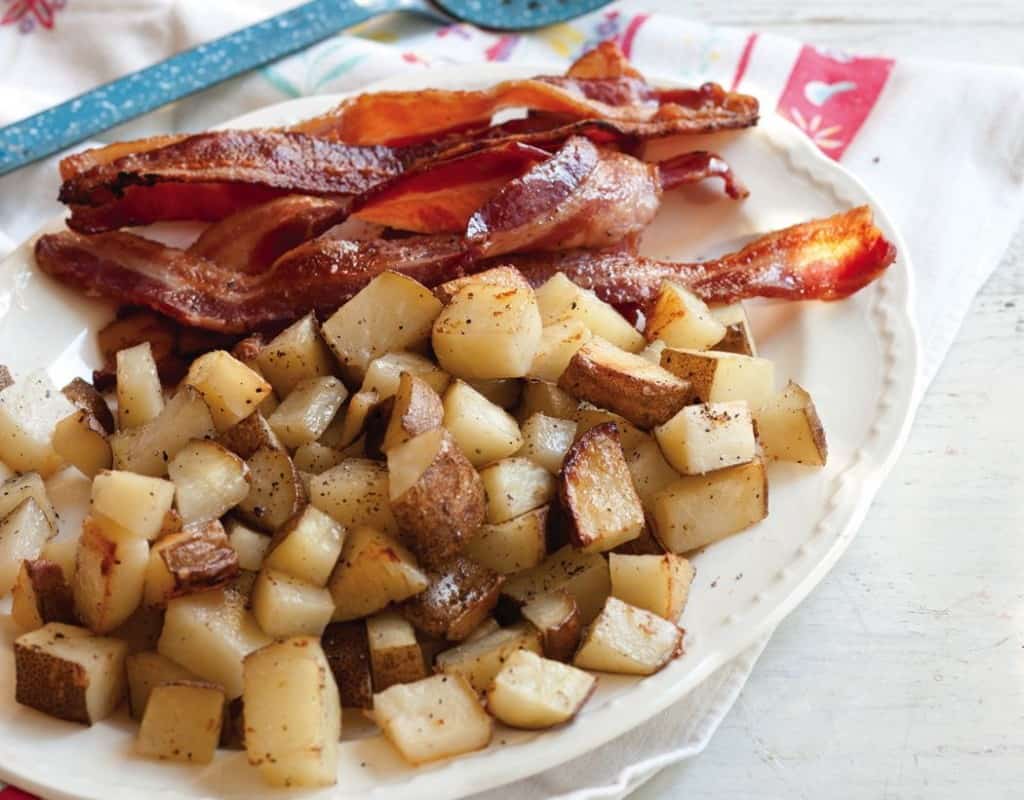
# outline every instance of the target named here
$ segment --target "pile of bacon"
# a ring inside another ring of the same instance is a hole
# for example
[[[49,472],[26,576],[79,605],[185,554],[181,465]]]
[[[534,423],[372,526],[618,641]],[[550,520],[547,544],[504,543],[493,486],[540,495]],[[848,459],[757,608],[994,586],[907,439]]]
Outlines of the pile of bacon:
[[[639,235],[656,214],[662,193],[680,185],[717,177],[733,199],[747,194],[723,160],[710,152],[691,152],[654,164],[636,157],[645,142],[654,138],[744,128],[757,124],[758,101],[709,83],[697,89],[659,89],[648,84],[613,44],[604,43],[578,60],[565,75],[504,82],[483,91],[382,92],[353,97],[324,115],[284,129],[231,130],[118,143],[64,159],[60,200],[70,207],[69,230],[40,237],[35,252],[39,267],[54,278],[89,294],[152,309],[188,326],[232,334],[277,327],[314,310],[331,313],[382,270],[402,271],[429,286],[499,264],[514,264],[536,285],[558,270],[620,308],[641,308],[665,279],[677,280],[710,302],[730,302],[752,296],[833,300],[848,296],[878,277],[896,255],[864,207],[767,235],[736,253],[701,263],[676,263],[640,257],[636,250]],[[181,250],[120,229],[164,220],[200,220],[212,223],[190,247]],[[492,125],[495,114],[505,109],[525,109],[525,116]]]

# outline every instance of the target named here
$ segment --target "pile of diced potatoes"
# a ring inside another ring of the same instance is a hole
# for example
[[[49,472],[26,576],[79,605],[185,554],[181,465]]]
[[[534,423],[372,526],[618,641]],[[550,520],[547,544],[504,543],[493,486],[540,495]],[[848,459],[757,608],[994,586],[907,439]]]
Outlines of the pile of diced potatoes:
[[[13,379],[0,371],[0,595],[13,591],[17,701],[62,719],[92,725],[128,700],[141,756],[204,763],[220,748],[242,748],[267,781],[275,785],[314,786],[334,783],[343,707],[363,709],[406,760],[417,765],[488,746],[494,721],[537,730],[569,722],[594,691],[597,672],[650,676],[684,651],[680,620],[695,571],[686,554],[754,525],[768,514],[767,460],[825,464],[825,437],[809,395],[793,382],[778,392],[772,362],[758,357],[743,307],[710,308],[681,286],[665,283],[640,332],[613,308],[558,274],[534,291],[516,270],[504,266],[429,289],[400,273],[382,273],[322,324],[309,314],[267,342],[257,337],[198,356],[177,388],[162,387],[148,341],[118,351],[114,398],[79,379],[58,392],[42,372]],[[80,530],[59,534],[46,480],[69,467],[91,478],[91,503]]]

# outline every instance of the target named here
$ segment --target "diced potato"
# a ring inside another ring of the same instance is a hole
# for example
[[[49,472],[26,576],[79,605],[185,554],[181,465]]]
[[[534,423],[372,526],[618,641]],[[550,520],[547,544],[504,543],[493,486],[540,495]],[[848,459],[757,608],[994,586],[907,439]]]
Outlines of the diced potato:
[[[669,463],[683,475],[697,475],[752,461],[756,456],[757,446],[750,409],[744,401],[710,403],[685,407],[670,420],[655,429],[655,437]]]
[[[162,606],[175,597],[225,586],[237,576],[239,571],[238,555],[231,545],[219,520],[210,520],[161,537],[150,550],[145,577],[145,601],[147,605]]]
[[[347,390],[340,380],[331,375],[307,379],[295,386],[290,394],[284,398],[268,420],[268,424],[272,427],[286,447],[293,448],[315,441],[323,434],[348,395]]]
[[[75,377],[61,391],[77,410],[84,412],[96,420],[104,434],[108,434],[114,431],[115,427],[113,415],[102,394],[90,383],[79,377]]]
[[[250,528],[236,520],[232,520],[227,527],[228,541],[237,554],[239,569],[247,571],[256,572],[261,568],[272,538]]]
[[[273,786],[298,787],[330,786],[336,782],[338,741],[341,735],[342,721],[339,694],[322,648],[316,638],[296,637],[269,645],[247,656],[244,669],[244,692],[245,744],[249,763],[258,767],[265,780]]]
[[[608,556],[613,596],[633,606],[650,611],[670,621],[678,621],[685,606],[695,571],[691,563],[681,556],[670,553],[659,555],[630,555],[613,553]]]
[[[726,335],[714,345],[714,350],[737,353],[742,355],[757,356],[757,351],[746,311],[741,302],[737,302],[732,304],[710,308],[711,313],[726,327]]]
[[[417,629],[431,636],[442,637],[451,641],[463,641],[490,614],[497,602],[504,577],[464,556],[458,556],[429,574],[430,582],[424,591],[403,604],[399,610]]]
[[[360,391],[351,396],[343,416],[340,412],[333,422],[324,433],[321,438],[321,442],[337,448],[345,448],[357,440],[365,431],[370,414],[382,400],[376,391]],[[341,424],[336,423],[341,418]]]
[[[43,478],[38,473],[31,472],[19,476],[10,478],[0,485],[0,518],[6,517],[27,499],[33,499],[46,518],[55,535],[57,531],[57,515],[49,498]]]
[[[0,391],[0,460],[13,470],[23,473],[35,471],[47,478],[65,463],[53,447],[53,433],[57,424],[75,411],[74,406],[55,388],[45,372],[38,371]]]
[[[544,729],[563,723],[573,718],[595,689],[597,680],[595,676],[569,665],[545,658],[526,650],[518,650],[511,654],[494,679],[487,693],[487,709],[500,721],[512,727],[528,729]]]
[[[576,421],[554,418],[538,412],[534,414],[523,423],[521,429],[523,444],[517,455],[531,460],[545,469],[555,476],[560,472],[565,457],[575,438],[577,427]]]
[[[252,614],[246,608],[246,597],[233,589],[227,588],[175,598],[168,603],[163,629],[158,645],[158,652],[202,678],[224,687],[226,696],[231,699],[240,696],[243,690],[242,669],[243,658],[249,653],[269,643],[270,639],[260,628]]]
[[[620,314],[610,305],[599,299],[593,292],[577,286],[562,273],[556,273],[537,290],[536,294],[543,322],[547,326],[561,321],[574,319],[582,321],[594,335],[600,337],[629,352],[637,352],[644,346],[643,336]]]
[[[695,295],[677,284],[667,281],[662,286],[648,314],[644,335],[647,341],[663,340],[668,347],[706,350],[718,343],[726,335],[726,326],[716,318],[703,301]]]
[[[630,605],[614,597],[609,597],[601,613],[588,629],[573,661],[576,667],[619,674],[648,675],[655,673],[683,652],[683,631],[675,624],[647,611]]]
[[[481,477],[444,428],[434,428],[388,451],[389,495],[391,507],[400,528],[413,549],[424,563],[431,565],[439,564],[455,555],[482,525],[485,515],[485,494]]]
[[[371,665],[366,623],[360,619],[355,621],[331,623],[323,633],[321,644],[338,688],[342,708],[371,708],[373,692]]]
[[[600,408],[588,402],[583,402],[578,405],[574,418],[577,423],[575,440],[579,440],[589,430],[599,425],[610,422],[615,424],[624,450],[630,449],[638,445],[646,438],[650,438],[650,435],[616,413]]]
[[[312,478],[309,487],[310,503],[333,518],[347,529],[363,525],[372,526],[390,534],[397,534],[398,528],[389,500],[389,477],[387,467],[380,463],[366,459],[350,458],[333,468]]]
[[[304,635],[319,636],[330,621],[334,611],[334,604],[331,594],[327,589],[311,584],[264,565],[254,584],[251,601],[254,616],[264,632],[275,638]]]
[[[515,289],[530,289],[531,285],[517,268],[506,266],[502,266],[452,279],[435,287],[434,294],[442,303],[447,304],[453,301],[458,293],[467,287],[484,285],[498,288]]]
[[[482,749],[490,743],[493,730],[493,721],[482,707],[476,693],[463,678],[444,675],[436,675],[413,683],[398,684],[374,695],[373,711],[367,713],[381,728],[388,739],[408,762],[417,765]]]
[[[539,380],[527,379],[524,384],[521,400],[517,415],[520,420],[526,420],[535,413],[542,413],[547,416],[560,419],[573,420],[579,403],[566,391],[558,387],[556,383]]]
[[[449,374],[470,380],[523,377],[528,373],[541,338],[542,323],[533,289],[477,284],[467,285],[443,308],[433,324],[432,345],[440,366]]]
[[[633,484],[614,423],[604,423],[591,429],[574,444],[566,457],[561,480],[561,500],[572,522],[570,535],[576,547],[589,552],[603,552],[636,538],[644,527],[644,512]]]
[[[143,651],[127,655],[125,664],[129,693],[129,700],[131,715],[135,720],[141,720],[153,689],[160,685],[173,682],[199,680],[193,673],[157,652]]]
[[[113,452],[115,469],[159,477],[166,475],[168,462],[192,439],[211,438],[215,432],[212,413],[200,393],[194,387],[185,386],[165,404],[159,416],[148,424],[112,435],[109,440]]]
[[[413,682],[426,677],[427,672],[422,651],[411,624],[397,613],[388,611],[369,617],[366,622],[374,691],[381,692],[395,684]]]
[[[653,514],[658,539],[667,550],[676,553],[685,553],[704,546],[749,527],[765,518],[768,513],[768,487],[766,470],[762,460],[756,459],[749,463],[699,476],[683,477],[671,484],[656,495],[653,502]]]
[[[322,335],[337,357],[347,380],[358,381],[363,378],[367,368],[373,360],[386,353],[408,349],[429,338],[432,325],[442,306],[429,290],[410,277],[391,271],[379,274],[322,325]]]
[[[119,351],[116,356],[118,427],[122,429],[134,428],[152,421],[158,416],[164,405],[163,391],[151,347],[150,342],[144,342],[133,347]]]
[[[129,533],[146,540],[153,540],[161,531],[165,518],[173,503],[175,494],[175,484],[169,481],[124,471],[102,471],[93,481],[91,495],[91,509],[93,513],[111,521]]]
[[[435,667],[437,671],[450,675],[460,675],[478,692],[486,692],[506,661],[517,651],[523,649],[536,653],[542,652],[539,633],[529,623],[521,623],[495,632],[445,651],[437,656]]]
[[[443,392],[452,378],[432,361],[419,353],[405,352],[391,352],[383,355],[371,362],[367,369],[360,391],[375,391],[381,401],[398,393],[401,374],[405,372],[419,379],[439,394]]]
[[[215,350],[201,356],[192,363],[185,381],[186,385],[194,386],[201,394],[210,410],[216,429],[221,433],[251,414],[271,390],[270,384],[259,374],[223,350]]]
[[[526,458],[509,458],[494,462],[481,470],[480,477],[487,497],[487,523],[494,524],[505,522],[549,503],[556,493],[557,481],[546,469]]]
[[[15,677],[15,698],[17,702],[57,718],[90,725],[110,715],[124,699],[126,687],[124,668],[127,646],[116,639],[95,636],[83,628],[54,622],[19,637],[14,643]]]
[[[261,448],[246,461],[249,471],[249,492],[237,507],[237,512],[246,520],[264,531],[274,531],[305,506],[307,501],[307,493],[298,472],[285,450]]]
[[[73,584],[75,605],[79,618],[95,633],[110,633],[129,618],[142,602],[149,552],[147,541],[113,524],[91,516],[85,520],[79,545],[75,578]]]
[[[774,391],[774,363],[766,359],[711,350],[707,351],[686,350],[667,348],[661,356],[661,366],[691,384],[697,397],[703,402],[746,401],[752,409],[758,408],[770,399]]]
[[[307,379],[331,375],[334,370],[334,359],[320,335],[314,313],[310,313],[284,330],[263,347],[255,359],[260,371],[280,397],[286,397],[298,384]]]
[[[475,536],[468,541],[463,553],[481,564],[503,574],[509,574],[538,565],[546,556],[546,528],[549,509],[546,505],[516,517],[494,524],[484,524]]]
[[[403,372],[400,377],[389,419],[380,449],[385,453],[414,437],[441,426],[444,418],[444,408],[440,396],[427,382],[408,372]]]
[[[215,442],[208,440],[193,440],[177,453],[168,466],[168,474],[175,487],[177,509],[185,524],[198,523],[218,518],[246,498],[250,490],[247,465],[241,458]]]
[[[361,525],[349,529],[344,542],[341,556],[328,584],[336,606],[334,616],[336,621],[345,621],[368,615],[423,591],[429,584],[429,578],[418,566],[412,554],[386,534],[369,526]]]
[[[634,486],[645,512],[650,512],[655,495],[680,477],[679,473],[669,464],[655,439],[648,434],[638,439],[629,447],[623,446],[624,455]]]
[[[444,395],[444,425],[473,465],[478,466],[512,455],[522,446],[522,437],[518,425],[513,417],[462,381],[454,381]]]
[[[638,355],[647,360],[653,364],[661,366],[661,356],[667,346],[663,340],[657,339],[648,344]]]
[[[93,477],[101,470],[110,468],[113,460],[113,452],[103,428],[97,418],[85,411],[79,410],[59,422],[54,431],[52,442],[54,449],[61,458],[75,467],[88,477]]]
[[[284,445],[269,424],[261,411],[257,410],[223,432],[217,437],[217,441],[224,447],[244,459],[248,459],[260,449],[284,449]]]
[[[758,438],[762,444],[766,456],[774,459],[823,467],[827,459],[827,446],[824,429],[810,395],[796,383],[790,382],[784,391],[767,401],[755,414]]]
[[[637,426],[646,429],[665,422],[682,407],[693,400],[693,389],[688,383],[641,357],[622,350],[601,339],[595,337],[575,354],[559,381],[559,386],[574,396],[619,414]]]
[[[537,595],[522,607],[521,612],[524,618],[539,631],[544,655],[548,658],[563,661],[570,660],[578,645],[582,629],[582,623],[579,608],[574,597],[562,589],[553,592]]]
[[[611,590],[608,562],[601,554],[584,552],[568,545],[551,554],[537,566],[511,577],[503,586],[502,593],[520,605],[525,605],[540,595],[562,590],[574,598],[578,606],[582,623],[587,624],[597,616]]]
[[[278,529],[271,543],[265,559],[266,566],[318,587],[325,586],[339,558],[345,534],[344,528],[329,516],[312,506],[307,506]]]
[[[297,470],[313,475],[317,475],[342,463],[346,457],[344,452],[327,446],[317,442],[313,442],[299,446],[293,454],[293,462]]]
[[[49,540],[42,549],[40,557],[45,560],[54,562],[60,566],[66,581],[71,585],[74,579],[77,566],[77,553],[79,541],[79,536],[68,536]]]
[[[610,552],[625,555],[663,555],[666,551],[653,533],[653,524],[650,510],[645,509],[648,516],[648,522],[640,536],[635,539],[625,543]]]
[[[224,694],[220,687],[207,683],[183,681],[160,684],[152,690],[137,736],[136,749],[140,755],[166,760],[205,764],[212,761],[220,738],[225,700]]]
[[[77,622],[71,589],[59,564],[41,559],[22,560],[12,594],[11,616],[22,631],[35,630],[50,622],[73,624]]]
[[[544,326],[539,343],[528,373],[530,377],[556,383],[576,352],[592,338],[593,334],[581,319],[567,319]]]

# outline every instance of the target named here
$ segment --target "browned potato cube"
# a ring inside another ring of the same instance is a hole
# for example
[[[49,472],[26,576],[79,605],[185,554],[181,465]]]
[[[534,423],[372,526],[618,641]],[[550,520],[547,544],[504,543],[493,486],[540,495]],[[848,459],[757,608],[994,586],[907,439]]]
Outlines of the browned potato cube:
[[[185,380],[186,385],[194,386],[202,395],[209,409],[218,432],[225,431],[253,412],[271,391],[271,386],[262,376],[224,350],[214,350],[199,357],[191,365]]]
[[[223,689],[212,684],[199,682],[179,681],[156,686],[152,691],[143,716],[136,741],[136,748],[140,755],[166,760],[205,764],[212,761],[220,738],[225,700]]]
[[[250,491],[237,507],[237,512],[244,519],[262,530],[273,532],[306,505],[307,493],[300,476],[287,452],[279,449],[261,448],[247,460],[250,480]]]
[[[149,552],[148,542],[110,523],[89,515],[84,522],[77,557],[77,565],[73,587],[76,610],[79,618],[95,633],[110,633],[129,618],[142,602]]]
[[[486,496],[486,515],[488,524],[496,524],[505,522],[549,503],[555,496],[558,484],[555,478],[543,467],[526,458],[508,458],[494,462],[481,470],[479,474]]]
[[[669,553],[658,555],[633,555],[611,553],[609,563],[613,595],[629,604],[652,612],[670,621],[678,621],[685,606],[695,572],[691,563],[681,556]]]
[[[145,342],[119,351],[116,356],[118,427],[123,430],[138,427],[151,421],[159,415],[164,405],[163,391],[150,343]]]
[[[458,556],[429,573],[430,583],[423,592],[402,604],[400,611],[417,629],[432,636],[443,637],[451,641],[462,641],[490,614],[497,602],[504,577],[464,556]]]
[[[578,606],[582,623],[587,624],[597,616],[611,590],[608,563],[601,553],[581,552],[569,544],[550,555],[537,566],[510,577],[502,588],[502,593],[519,605],[527,604],[540,595],[562,590],[574,598]]]
[[[435,287],[434,294],[442,303],[447,304],[451,302],[460,291],[468,286],[479,285],[486,285],[509,289],[532,289],[530,284],[518,269],[508,266],[501,266],[450,280]]]
[[[223,432],[217,437],[217,441],[224,447],[244,459],[249,459],[259,450],[263,448],[272,449],[284,449],[284,446],[273,429],[259,410],[253,412]]]
[[[751,461],[757,456],[757,446],[750,409],[744,401],[735,401],[688,406],[664,424],[655,429],[655,436],[667,460],[676,470],[685,475],[697,475]]]
[[[309,490],[311,504],[327,514],[348,529],[367,524],[391,535],[398,535],[398,526],[389,501],[389,475],[386,465],[371,460],[359,458],[348,458],[337,466],[311,478]]]
[[[701,299],[679,285],[665,281],[648,313],[644,335],[647,341],[664,340],[669,347],[690,348],[701,350],[710,349],[726,335],[726,326],[717,319]]]
[[[175,597],[225,586],[239,573],[238,556],[228,539],[220,520],[212,520],[165,536],[155,542],[148,555],[148,563],[145,574],[145,601],[147,605],[162,606]]]
[[[827,445],[823,426],[810,396],[801,386],[790,382],[784,391],[771,399],[756,412],[757,434],[767,457],[775,459],[823,467],[827,459]]]
[[[111,468],[113,457],[113,452],[104,429],[98,419],[87,411],[78,410],[59,422],[54,430],[52,444],[59,456],[79,470],[88,477],[94,477],[99,471]]]
[[[427,671],[424,661],[424,655],[410,623],[396,612],[386,611],[366,619],[366,626],[373,679],[374,691],[380,692],[395,684],[412,682],[426,677]]]
[[[427,382],[407,372],[403,372],[400,377],[394,403],[380,449],[385,453],[414,437],[442,426],[444,409],[440,396]]]
[[[574,420],[558,419],[539,412],[530,416],[522,425],[523,444],[517,455],[530,459],[544,468],[553,475],[557,475],[561,470],[565,456],[575,439],[578,424]]]
[[[732,353],[666,348],[662,353],[660,363],[662,367],[690,383],[702,403],[745,400],[752,409],[757,409],[770,399],[774,391],[774,363],[766,359]]]
[[[287,521],[275,534],[265,557],[265,566],[281,571],[315,586],[325,586],[340,556],[345,533],[344,528],[330,517],[312,506],[308,506]]]
[[[538,595],[524,605],[521,610],[522,616],[540,632],[544,655],[549,658],[561,661],[570,660],[578,645],[582,629],[581,617],[575,598],[564,590],[557,590],[552,592]]]
[[[306,379],[294,387],[291,393],[283,399],[267,421],[286,447],[293,448],[316,441],[325,432],[349,393],[342,382],[331,375]]]
[[[328,348],[321,338],[314,313],[310,313],[284,330],[262,348],[255,358],[261,372],[270,382],[278,395],[284,399],[302,380],[333,374],[335,363]]]
[[[254,583],[250,600],[254,616],[263,631],[274,638],[283,638],[291,636],[320,636],[330,621],[335,609],[331,593],[325,588],[311,584],[264,565]]]
[[[520,623],[507,628],[500,628],[491,633],[444,651],[437,656],[434,670],[450,675],[458,675],[466,679],[477,692],[484,694],[504,664],[516,651],[523,649],[536,653],[541,651],[540,637],[537,631],[529,623]]]
[[[105,434],[113,432],[115,428],[114,417],[102,394],[90,383],[81,378],[76,377],[61,390],[64,395],[78,410],[83,411],[96,419]]]
[[[57,563],[41,559],[23,561],[13,590],[12,617],[22,631],[35,630],[50,622],[73,624],[77,622],[72,591],[64,576],[63,570]]]
[[[729,305],[709,307],[713,316],[726,327],[726,332],[723,338],[713,346],[715,350],[751,356],[757,356],[757,350],[746,311],[742,303],[737,302]]]
[[[370,655],[366,623],[362,620],[330,623],[322,634],[321,642],[326,658],[338,687],[341,705],[346,708],[372,708],[373,691]]]
[[[95,477],[92,485],[90,506],[94,514],[112,522],[128,533],[147,540],[152,540],[160,534],[175,497],[175,484],[166,480],[123,471],[103,471]]]
[[[463,553],[483,565],[503,574],[511,574],[534,566],[542,561],[546,554],[549,506],[542,506],[519,516],[497,524],[485,524],[466,544]]]
[[[34,498],[27,497],[14,509],[0,520],[0,597],[12,590],[17,580],[18,571],[23,560],[38,558],[46,541],[52,536],[53,530],[46,516]]]
[[[215,442],[208,440],[194,440],[180,450],[168,465],[168,474],[175,487],[176,507],[185,525],[217,519],[246,498],[250,490],[248,467],[240,457]]]
[[[574,717],[596,688],[597,677],[574,667],[545,658],[526,650],[517,650],[510,655],[494,679],[487,693],[487,709],[500,721],[512,727],[527,729],[544,729],[566,722]]]
[[[683,652],[683,632],[677,625],[645,610],[634,607],[614,597],[609,597],[601,613],[588,629],[573,661],[576,666],[586,669],[622,674],[649,675],[658,671]]]

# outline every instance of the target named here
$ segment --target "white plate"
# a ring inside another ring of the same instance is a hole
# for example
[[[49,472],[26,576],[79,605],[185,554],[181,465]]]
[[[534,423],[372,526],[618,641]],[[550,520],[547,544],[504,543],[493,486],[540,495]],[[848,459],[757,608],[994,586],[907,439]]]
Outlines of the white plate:
[[[718,185],[671,192],[645,239],[645,253],[678,259],[711,256],[732,248],[754,234],[866,203],[873,206],[878,224],[899,247],[900,257],[881,281],[841,303],[751,303],[754,332],[764,354],[777,362],[780,381],[795,378],[813,394],[830,441],[830,464],[821,472],[784,464],[770,467],[771,517],[753,529],[712,546],[696,557],[697,575],[685,616],[687,654],[656,675],[642,680],[602,675],[599,691],[573,724],[543,734],[498,730],[488,750],[419,769],[408,768],[384,740],[349,715],[340,758],[337,787],[303,796],[322,798],[454,798],[520,779],[581,755],[634,727],[679,700],[715,669],[776,625],[823,577],[850,542],[906,436],[917,389],[917,340],[908,309],[913,288],[906,247],[880,206],[857,180],[824,156],[794,127],[770,114],[752,131],[685,140],[686,149],[709,148],[724,154],[753,192],[741,205],[722,198]],[[240,753],[220,753],[209,767],[185,767],[143,760],[132,754],[132,726],[124,714],[88,729],[54,720],[14,704],[12,639],[16,634],[8,616],[0,617],[0,778],[49,797],[118,799],[148,796],[164,799],[282,797],[282,792],[268,790]],[[0,360],[20,374],[45,365],[58,385],[99,365],[92,331],[110,316],[110,307],[69,292],[33,270],[30,241],[0,265]],[[528,68],[490,65],[430,71],[388,82],[388,88],[469,87],[536,73]],[[260,126],[281,124],[317,113],[337,102],[338,96],[293,100],[245,116],[233,124]],[[52,482],[55,495],[81,499],[81,481],[66,477]],[[65,504],[68,528],[81,517]]]

